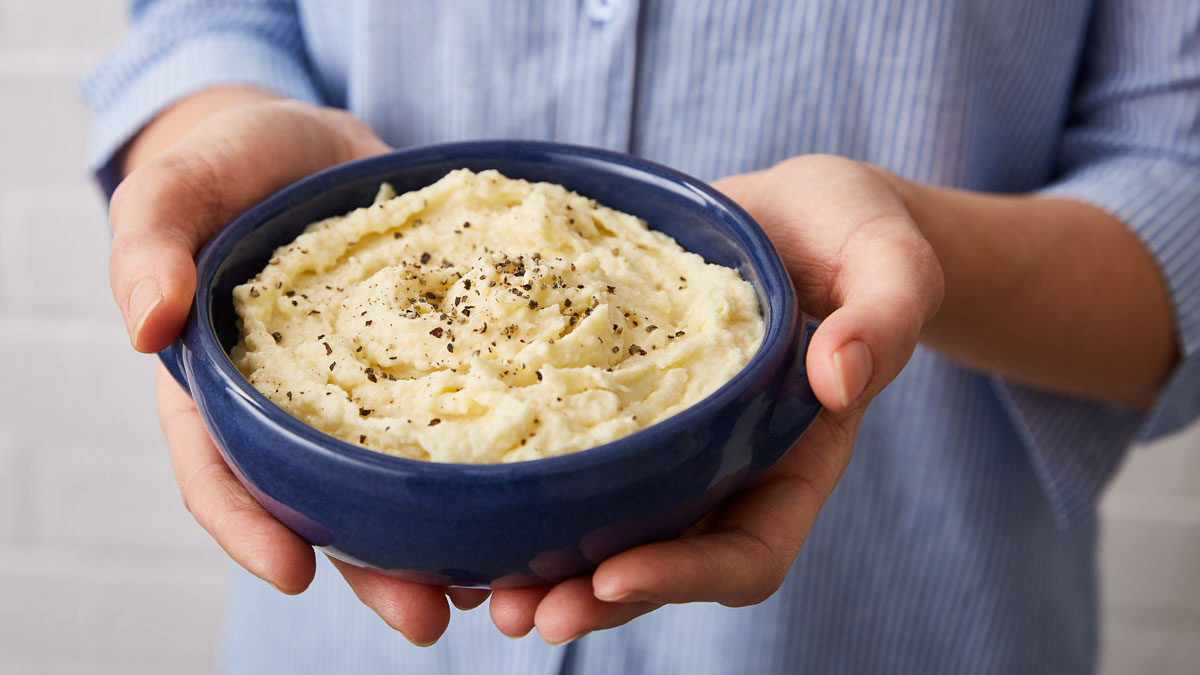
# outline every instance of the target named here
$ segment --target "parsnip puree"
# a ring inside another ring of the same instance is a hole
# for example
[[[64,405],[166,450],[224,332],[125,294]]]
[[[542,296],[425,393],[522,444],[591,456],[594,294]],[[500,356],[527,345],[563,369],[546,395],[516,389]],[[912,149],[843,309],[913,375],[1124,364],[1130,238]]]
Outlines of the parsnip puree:
[[[385,184],[373,205],[312,224],[294,242],[278,249],[262,272],[233,292],[243,338],[231,353],[234,363],[256,389],[299,420],[348,442],[392,455],[443,462],[490,463],[535,459],[577,451],[618,439],[682,411],[724,384],[744,366],[759,347],[764,329],[753,288],[732,269],[706,263],[632,216],[605,207],[556,185],[508,179],[496,171],[475,172],[455,170],[431,186],[399,196]]]

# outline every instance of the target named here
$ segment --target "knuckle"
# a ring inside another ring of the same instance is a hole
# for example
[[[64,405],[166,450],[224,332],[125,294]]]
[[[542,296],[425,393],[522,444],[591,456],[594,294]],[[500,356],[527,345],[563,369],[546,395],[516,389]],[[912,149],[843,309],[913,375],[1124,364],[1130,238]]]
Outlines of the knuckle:
[[[211,463],[199,469],[185,480],[181,488],[181,493],[189,511],[205,529],[214,534],[223,530],[231,518],[236,518],[246,513],[262,511],[261,507],[229,471],[223,464]]]
[[[136,191],[136,171],[119,183],[111,196],[109,206],[109,214],[110,228],[115,232],[120,231],[120,224],[125,221],[125,215],[130,198],[129,194],[131,190]]]
[[[787,573],[789,565],[771,564],[760,569],[747,586],[736,602],[728,605],[732,607],[742,607],[760,604],[770,598],[780,587]]]
[[[183,144],[159,155],[140,166],[117,186],[110,203],[110,223],[117,241],[127,234],[140,238],[150,233],[179,237],[183,241],[190,241],[199,221],[222,215],[225,205],[219,170],[211,154],[219,151],[219,144],[203,150]],[[170,223],[173,227],[163,227],[162,223]]]

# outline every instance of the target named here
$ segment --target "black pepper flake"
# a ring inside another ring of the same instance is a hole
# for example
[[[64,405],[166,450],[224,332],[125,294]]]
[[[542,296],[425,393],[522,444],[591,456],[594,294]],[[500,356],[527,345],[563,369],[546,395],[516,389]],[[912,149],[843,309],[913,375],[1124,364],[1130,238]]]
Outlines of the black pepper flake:
[[[462,227],[465,228],[469,229],[471,227],[471,223],[468,221],[464,221]]]
[[[280,332],[274,332],[273,334],[272,332],[272,337],[277,344],[281,342],[282,338],[282,336]]]
[[[425,298],[431,301],[435,301],[438,297],[431,291],[426,291],[423,295]]]
[[[443,334],[443,329],[439,325],[428,333],[436,338],[441,338]]]
[[[647,326],[646,326],[645,330],[649,333],[654,331],[658,329],[658,326],[652,324]]]
[[[330,366],[329,364],[329,369],[331,372],[333,371],[336,364],[336,360],[335,362],[331,362]]]
[[[287,391],[286,394],[287,398],[289,401],[293,399],[293,394],[291,391]]]
[[[441,419],[439,418],[433,418],[429,421],[428,426],[435,426],[441,423]]]
[[[331,355],[333,350],[327,342],[322,342],[323,346],[324,346],[326,351],[326,355]]]
[[[679,330],[681,331],[677,331],[674,335],[676,337],[680,337],[685,335],[685,331]]]
[[[364,435],[360,435],[359,440],[360,443],[365,443],[366,439],[366,436]]]
[[[251,287],[249,294],[252,298],[256,298],[260,297],[260,294],[256,287]]]
[[[313,314],[319,315],[321,312],[318,310],[309,310],[311,311],[307,314],[310,315],[315,315]]]
[[[629,353],[632,355],[637,354],[642,355],[646,355],[646,351],[636,344],[632,344],[629,348]]]
[[[569,309],[572,305],[571,299],[567,298],[568,299],[564,299],[564,306]]]
[[[421,264],[425,264],[429,262],[431,258],[431,254],[427,252],[423,252],[420,258]]]
[[[295,295],[295,291],[293,290],[289,290],[285,292],[285,295],[290,298],[294,296]]]
[[[543,376],[541,372],[536,370],[535,374],[538,381],[542,381],[543,380]]]
[[[362,347],[361,345],[356,348],[355,352],[358,353],[362,351]]]
[[[466,290],[470,290],[472,283],[470,279],[465,279],[464,282],[464,287]]]
[[[292,300],[291,303],[294,306],[298,306],[298,304],[296,300]]]
[[[402,233],[400,232],[395,232],[393,235],[394,239],[398,239],[402,237]]]
[[[366,320],[365,322],[365,326],[370,326],[373,324],[373,320]]]
[[[535,309],[539,306],[538,305],[537,301],[534,300],[530,300],[528,305],[531,310]]]
[[[369,381],[373,383],[377,383],[377,376],[372,372],[368,369],[366,376]]]
[[[611,294],[611,293],[615,293],[615,287],[607,284],[606,288],[607,292]]]
[[[359,416],[364,417],[368,416],[374,411],[371,409],[359,408]]]
[[[447,342],[446,347],[448,352],[453,353],[454,351],[454,347],[453,343],[452,343]]]
[[[617,354],[615,353],[619,353],[620,349],[618,346],[613,346],[612,349],[612,353]]]

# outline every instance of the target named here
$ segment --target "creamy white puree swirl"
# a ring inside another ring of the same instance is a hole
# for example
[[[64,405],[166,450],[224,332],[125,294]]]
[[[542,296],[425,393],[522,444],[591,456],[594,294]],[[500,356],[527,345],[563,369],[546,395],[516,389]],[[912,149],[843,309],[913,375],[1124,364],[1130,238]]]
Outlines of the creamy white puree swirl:
[[[294,242],[278,249],[263,271],[233,292],[243,338],[232,351],[233,361],[254,387],[296,418],[345,441],[389,454],[443,462],[490,463],[535,459],[581,450],[620,438],[683,410],[724,384],[746,364],[762,342],[763,323],[752,286],[731,269],[707,263],[632,216],[609,209],[557,185],[509,179],[494,171],[478,173],[456,170],[425,189],[398,196],[385,184],[373,205],[312,224]]]

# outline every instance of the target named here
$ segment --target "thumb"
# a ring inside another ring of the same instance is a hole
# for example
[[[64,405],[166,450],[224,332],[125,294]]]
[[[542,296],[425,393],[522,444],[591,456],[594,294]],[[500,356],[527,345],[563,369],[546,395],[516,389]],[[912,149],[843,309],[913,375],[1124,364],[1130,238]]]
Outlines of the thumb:
[[[110,258],[110,281],[115,301],[123,314],[131,342],[139,352],[159,351],[176,338],[186,318],[195,288],[194,255],[209,238],[233,217],[275,191],[315,171],[359,157],[386,152],[389,148],[362,123],[346,113],[295,102],[274,101],[266,103],[240,106],[211,116],[163,153],[139,166],[117,187],[110,206],[110,223],[114,235]]]
[[[924,325],[940,307],[945,289],[942,271],[933,248],[920,231],[894,187],[875,170],[842,157],[801,157],[761,172],[730,176],[713,185],[747,209],[768,233],[793,279],[802,304],[808,311],[826,315],[810,343],[806,363],[813,392],[832,414],[860,409],[897,376],[912,355]]]
[[[823,321],[814,335],[806,359],[809,376],[814,392],[826,408],[835,413],[861,408],[898,375],[910,358],[919,340],[922,328],[940,306],[943,295],[943,277],[932,248],[911,225],[907,228],[881,222],[874,224],[882,231],[873,235],[865,232],[850,242],[835,284],[833,303],[836,308]]]

